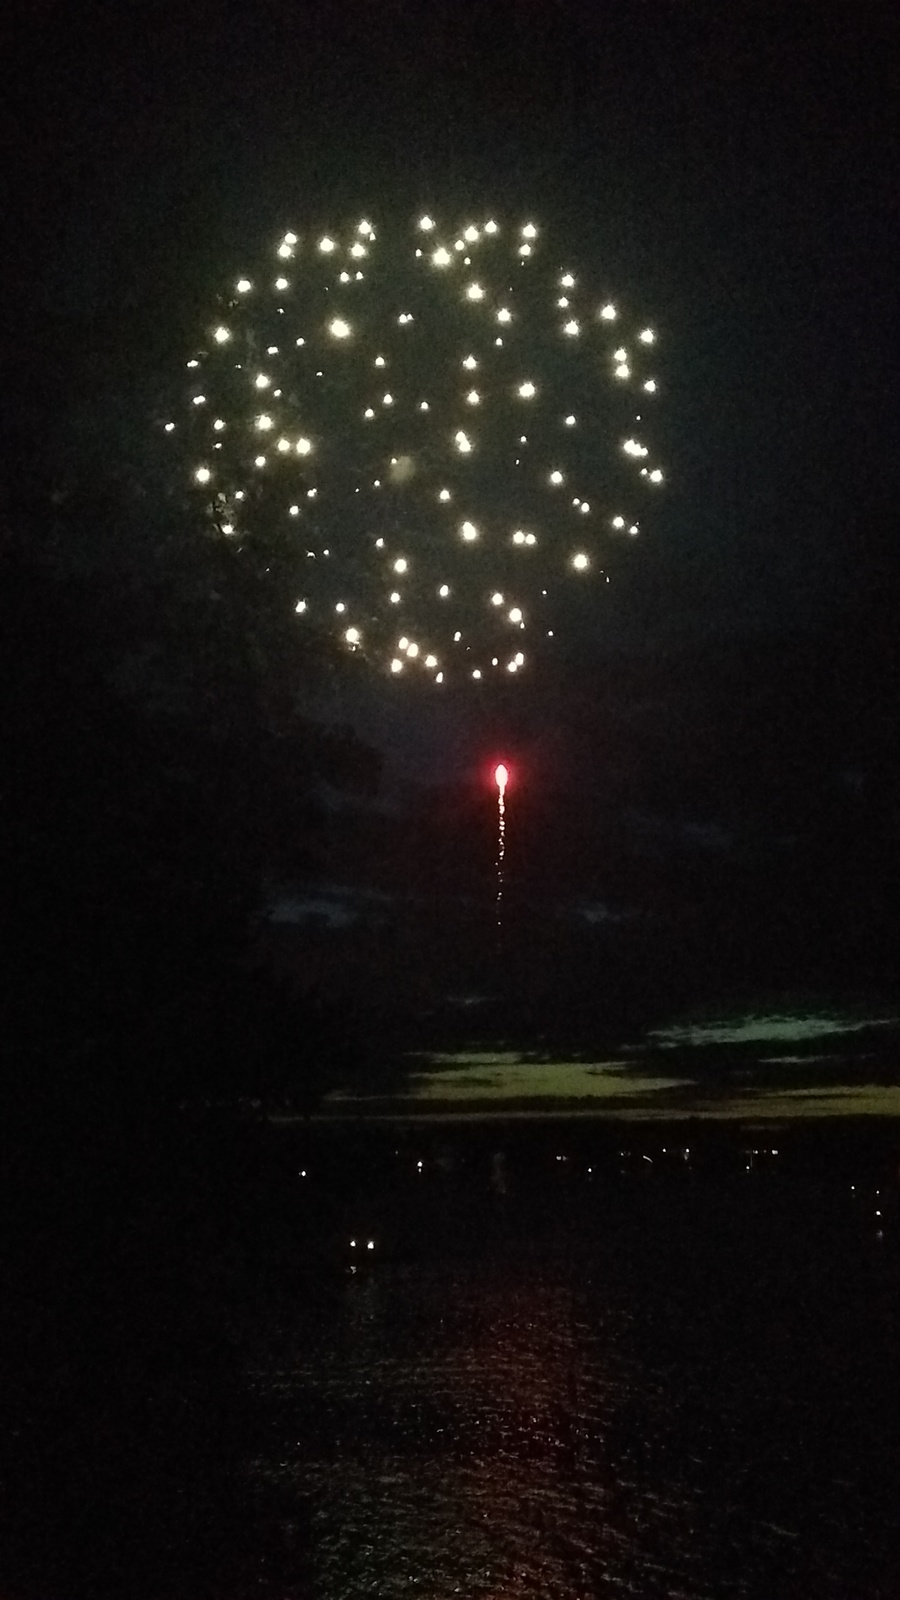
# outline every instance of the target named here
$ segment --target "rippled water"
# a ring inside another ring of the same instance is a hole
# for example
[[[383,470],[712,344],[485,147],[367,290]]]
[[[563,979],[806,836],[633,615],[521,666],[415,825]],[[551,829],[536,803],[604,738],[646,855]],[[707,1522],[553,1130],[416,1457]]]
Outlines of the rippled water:
[[[365,1596],[543,1596],[564,1600],[607,1594],[687,1600],[795,1596],[865,1600],[900,1595],[900,1420],[893,1387],[897,1350],[897,1262],[889,1247],[850,1226],[816,1193],[648,1187],[631,1193],[411,1195],[382,1217],[371,1266],[289,1294],[265,1331],[253,1379],[271,1418],[271,1449],[252,1467],[257,1494],[280,1520],[283,1552],[272,1571],[273,1593],[341,1600]]]

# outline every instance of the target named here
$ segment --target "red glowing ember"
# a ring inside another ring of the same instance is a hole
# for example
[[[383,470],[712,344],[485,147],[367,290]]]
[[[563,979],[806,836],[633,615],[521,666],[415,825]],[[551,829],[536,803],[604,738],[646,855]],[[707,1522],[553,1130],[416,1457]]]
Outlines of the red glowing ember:
[[[509,780],[509,772],[506,766],[501,763],[495,768],[494,777],[501,795],[505,789]]]

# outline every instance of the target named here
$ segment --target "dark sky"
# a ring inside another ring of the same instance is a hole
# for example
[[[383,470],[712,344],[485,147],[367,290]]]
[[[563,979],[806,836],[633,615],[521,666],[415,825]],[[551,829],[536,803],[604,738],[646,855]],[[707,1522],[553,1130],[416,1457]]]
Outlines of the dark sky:
[[[533,210],[630,300],[647,307],[665,335],[670,486],[654,540],[622,587],[622,628],[788,624],[839,598],[859,521],[894,504],[898,493],[897,320],[898,127],[896,90],[900,29],[890,7],[605,3],[298,4],[283,0],[142,8],[32,0],[9,19],[6,198],[5,343],[14,365],[5,393],[44,414],[67,407],[75,379],[83,412],[89,395],[129,420],[140,414],[142,368],[154,378],[178,361],[204,303],[227,272],[280,226],[365,208],[403,216],[423,202],[445,210],[483,204]]]

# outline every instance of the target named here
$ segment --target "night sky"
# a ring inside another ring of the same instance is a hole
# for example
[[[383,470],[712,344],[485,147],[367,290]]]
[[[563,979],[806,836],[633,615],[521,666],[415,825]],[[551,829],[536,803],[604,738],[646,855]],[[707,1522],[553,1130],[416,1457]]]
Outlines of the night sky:
[[[370,721],[405,769],[446,777],[455,760],[472,769],[498,740],[554,785],[648,822],[656,851],[688,825],[728,842],[739,836],[817,840],[811,861],[834,860],[815,797],[833,818],[848,797],[872,794],[869,812],[839,826],[873,838],[866,871],[883,872],[894,851],[897,773],[893,751],[898,665],[892,625],[898,582],[897,70],[900,30],[893,7],[548,3],[463,5],[161,4],[150,14],[110,5],[34,0],[7,20],[3,272],[4,419],[11,503],[69,473],[145,469],[151,417],[179,390],[185,363],[221,287],[291,227],[335,227],[370,213],[404,228],[424,208],[458,220],[468,212],[534,219],[601,282],[659,328],[667,388],[656,435],[668,481],[643,537],[630,546],[593,609],[579,600],[561,662],[521,698],[451,710],[442,724],[386,700]]]

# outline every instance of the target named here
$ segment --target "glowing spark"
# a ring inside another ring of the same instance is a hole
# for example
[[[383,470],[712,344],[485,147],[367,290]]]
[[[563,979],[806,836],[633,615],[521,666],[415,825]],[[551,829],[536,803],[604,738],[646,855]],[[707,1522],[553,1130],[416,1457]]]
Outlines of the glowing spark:
[[[326,235],[319,240],[318,247],[319,251],[324,254],[331,254],[336,248],[336,244],[330,237]]]
[[[533,398],[536,393],[536,387],[534,383],[530,381],[526,381],[519,385],[517,392],[518,396],[522,398]]]
[[[220,344],[230,341],[231,335],[230,330],[223,325],[216,328],[214,334],[215,341]]]
[[[461,453],[465,454],[470,453],[472,449],[472,445],[470,440],[463,430],[458,430],[454,437],[457,449]]]
[[[448,266],[452,261],[452,255],[443,247],[439,247],[433,254],[431,259],[434,265],[442,268]]]
[[[586,571],[590,564],[589,557],[584,552],[578,552],[572,558],[572,566],[578,571]]]
[[[351,326],[343,319],[335,317],[329,325],[329,331],[334,338],[343,339],[349,337],[351,332]]]
[[[469,521],[465,521],[462,525],[460,531],[463,539],[468,542],[474,542],[478,537],[478,529]]]
[[[252,290],[252,284],[250,280],[246,278],[240,278],[236,284],[236,289],[239,294],[246,294]]]
[[[199,467],[195,472],[194,476],[197,482],[203,485],[207,484],[210,480],[212,475],[210,471],[207,467]]]
[[[603,320],[612,321],[616,319],[617,315],[616,307],[611,303],[607,303],[601,310],[600,315]]]

